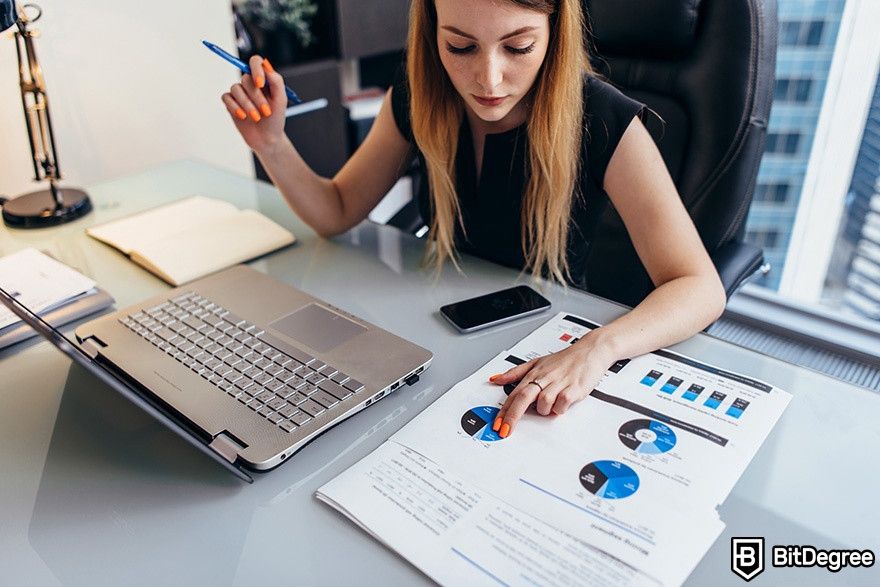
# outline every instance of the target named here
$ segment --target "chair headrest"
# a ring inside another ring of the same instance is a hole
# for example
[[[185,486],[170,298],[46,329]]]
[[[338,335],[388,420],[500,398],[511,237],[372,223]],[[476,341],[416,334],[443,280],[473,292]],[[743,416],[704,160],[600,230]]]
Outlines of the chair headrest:
[[[599,53],[603,55],[648,55],[661,58],[675,57],[688,53],[695,43],[699,8],[702,0],[583,0],[591,26],[592,34]]]

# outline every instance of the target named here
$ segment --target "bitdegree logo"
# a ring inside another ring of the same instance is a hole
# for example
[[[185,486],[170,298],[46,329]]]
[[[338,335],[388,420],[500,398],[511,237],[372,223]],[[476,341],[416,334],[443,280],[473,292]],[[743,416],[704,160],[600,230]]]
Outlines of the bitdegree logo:
[[[776,568],[785,567],[819,567],[836,574],[846,567],[873,567],[875,560],[875,553],[869,549],[820,549],[810,545],[774,545],[772,549],[772,566]],[[750,581],[759,575],[764,571],[764,537],[733,537],[731,541],[731,570],[745,581]]]
[[[745,581],[750,581],[764,571],[764,537],[735,537],[731,539],[731,570]]]
[[[853,549],[830,550],[818,549],[810,545],[775,545],[772,550],[773,554],[772,563],[774,567],[819,567],[824,568],[831,572],[835,573],[846,567],[872,567],[875,561],[874,551]]]

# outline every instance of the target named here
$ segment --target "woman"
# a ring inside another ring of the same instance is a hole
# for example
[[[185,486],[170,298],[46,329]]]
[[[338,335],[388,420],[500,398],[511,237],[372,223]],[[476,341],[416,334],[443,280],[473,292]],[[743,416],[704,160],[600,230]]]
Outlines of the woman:
[[[497,385],[519,382],[500,411],[493,428],[507,438],[533,401],[539,415],[562,414],[574,403],[587,396],[612,362],[684,340],[714,321],[724,309],[725,295],[716,271],[682,203],[658,151],[640,119],[644,107],[593,76],[585,52],[581,0],[414,0],[411,7],[406,74],[395,81],[365,142],[332,180],[318,176],[305,164],[283,132],[285,99],[282,77],[257,55],[250,60],[251,72],[222,97],[238,129],[294,211],[322,236],[337,235],[360,223],[398,179],[415,153],[428,177],[418,198],[424,217],[430,221],[429,255],[438,266],[461,250],[577,285],[583,282],[583,269],[590,236],[606,195],[621,216],[655,289],[628,314],[594,331],[565,350],[515,367],[490,379]]]

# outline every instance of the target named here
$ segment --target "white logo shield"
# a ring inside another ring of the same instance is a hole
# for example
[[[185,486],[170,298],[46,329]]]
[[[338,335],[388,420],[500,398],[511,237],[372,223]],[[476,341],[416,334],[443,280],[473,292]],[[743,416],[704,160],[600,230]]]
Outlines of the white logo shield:
[[[764,538],[760,537],[741,537],[731,539],[731,570],[736,574],[746,581],[750,581],[764,571]]]

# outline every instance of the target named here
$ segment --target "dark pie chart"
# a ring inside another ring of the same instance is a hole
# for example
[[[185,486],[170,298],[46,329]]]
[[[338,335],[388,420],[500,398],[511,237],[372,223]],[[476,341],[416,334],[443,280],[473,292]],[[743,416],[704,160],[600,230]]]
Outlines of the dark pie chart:
[[[581,470],[579,479],[584,488],[598,497],[606,499],[622,499],[628,497],[636,492],[639,486],[639,478],[635,471],[625,464],[611,460],[603,460],[590,463]]]
[[[620,428],[618,433],[620,441],[629,448],[639,453],[646,454],[657,454],[664,453],[672,449],[676,443],[676,436],[671,428],[657,421],[646,419],[636,419],[624,423]]]
[[[480,406],[469,409],[461,418],[461,426],[465,433],[477,440],[492,442],[502,440],[498,433],[492,430],[492,426],[495,419],[500,410],[499,408],[487,406]]]

